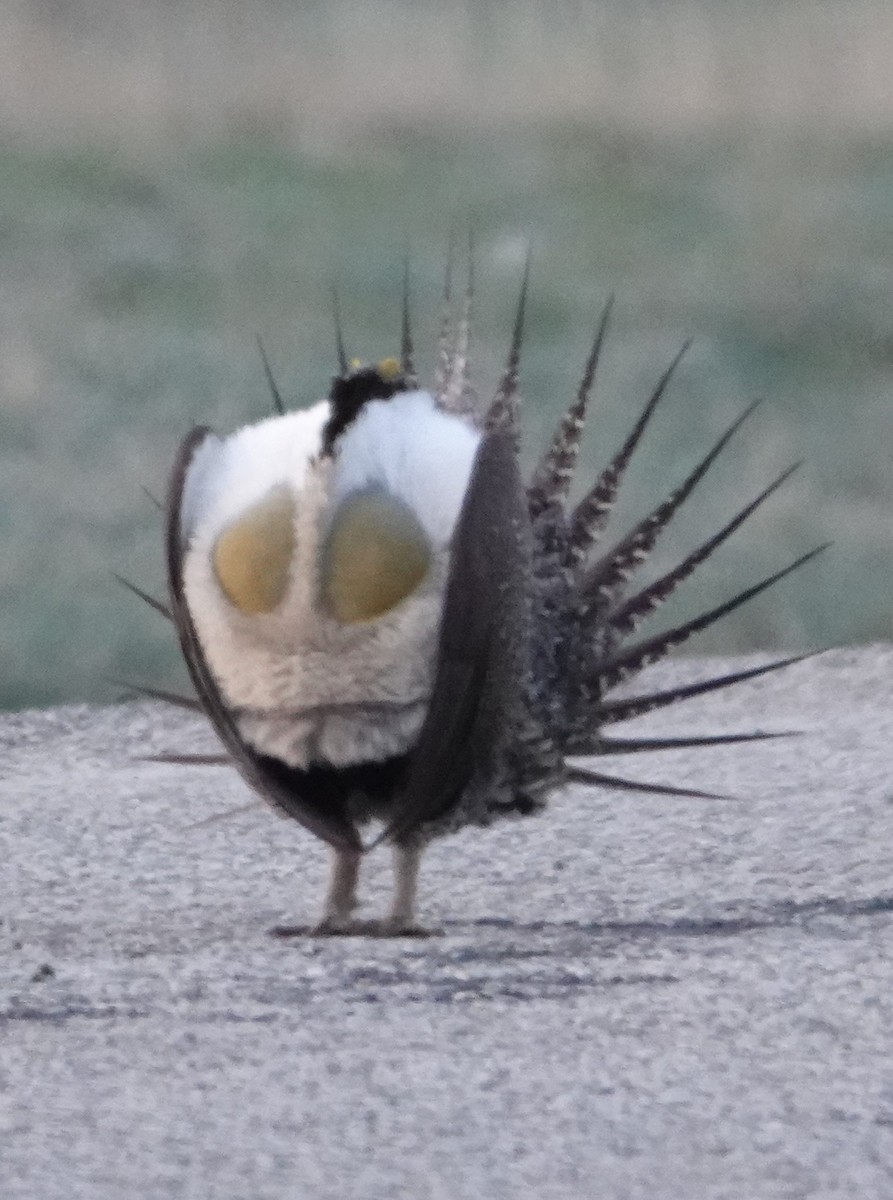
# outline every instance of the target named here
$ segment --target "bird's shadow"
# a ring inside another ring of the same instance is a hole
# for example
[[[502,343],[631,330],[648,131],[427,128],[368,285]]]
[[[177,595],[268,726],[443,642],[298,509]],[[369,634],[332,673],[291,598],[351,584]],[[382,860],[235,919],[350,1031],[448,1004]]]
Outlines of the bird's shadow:
[[[466,921],[450,920],[441,923],[439,928],[396,935],[394,940],[459,939],[473,942],[477,932],[492,932],[529,939],[544,935],[548,938],[567,936],[627,940],[676,938],[729,937],[756,931],[798,925],[820,917],[855,918],[893,913],[893,895],[879,895],[865,898],[819,897],[809,900],[782,899],[760,907],[730,904],[727,914],[640,920],[581,920],[577,919],[520,921],[507,917],[482,917]],[[269,930],[270,936],[284,940],[316,936],[318,931],[311,925],[282,925]]]
[[[858,917],[880,915],[893,912],[893,896],[880,895],[866,898],[820,897],[809,900],[782,899],[763,906],[729,904],[729,913],[696,917],[683,916],[664,920],[657,918],[637,921],[609,920],[582,921],[578,920],[555,921],[551,920],[517,922],[503,918],[484,917],[465,923],[465,927],[519,931],[530,933],[583,933],[594,937],[605,936],[631,938],[690,937],[724,937],[761,930],[801,924],[817,917]],[[454,932],[450,922],[446,926],[447,932]],[[463,926],[456,922],[455,932]]]

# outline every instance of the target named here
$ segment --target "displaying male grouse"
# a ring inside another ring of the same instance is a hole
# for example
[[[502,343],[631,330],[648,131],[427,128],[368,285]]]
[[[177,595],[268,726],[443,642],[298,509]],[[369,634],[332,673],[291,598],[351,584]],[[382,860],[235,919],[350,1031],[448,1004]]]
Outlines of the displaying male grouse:
[[[608,316],[605,310],[575,398],[526,487],[519,471],[518,372],[527,281],[525,274],[508,360],[492,401],[480,405],[468,384],[469,298],[453,331],[447,294],[437,377],[431,390],[418,385],[405,295],[401,357],[366,366],[347,363],[339,331],[340,368],[328,397],[307,410],[286,413],[271,379],[278,415],[222,438],[202,427],[186,436],[174,465],[167,502],[166,546],[171,612],[197,696],[232,762],[257,794],[333,847],[335,864],[318,932],[415,933],[415,894],[420,855],[427,840],[463,826],[540,812],[551,793],[571,781],[676,793],[672,786],[641,785],[568,762],[573,756],[750,740],[763,733],[672,739],[609,739],[610,724],[785,666],[791,658],[668,690],[611,700],[611,689],[813,557],[815,550],[716,608],[656,636],[629,641],[642,622],[791,474],[784,472],[672,571],[637,591],[629,583],[669,521],[750,411],[744,412],[667,498],[608,550],[599,545],[624,472],[682,353],[659,381],[624,444],[575,507],[567,499]],[[378,923],[355,919],[357,877],[365,846],[359,830],[373,820],[396,852],[396,888],[391,912]]]

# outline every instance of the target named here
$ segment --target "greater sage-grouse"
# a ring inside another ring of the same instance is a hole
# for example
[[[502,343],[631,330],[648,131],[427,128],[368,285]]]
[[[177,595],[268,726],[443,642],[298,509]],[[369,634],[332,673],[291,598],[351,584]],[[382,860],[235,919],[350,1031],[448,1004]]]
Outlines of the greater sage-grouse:
[[[197,696],[234,766],[258,795],[332,847],[335,862],[318,932],[416,933],[415,900],[420,855],[428,839],[471,825],[539,813],[552,792],[570,782],[687,795],[669,785],[641,784],[568,762],[576,757],[750,740],[772,735],[757,733],[662,739],[607,737],[609,725],[786,666],[793,657],[674,688],[611,699],[611,689],[806,562],[815,550],[716,607],[655,636],[628,641],[641,624],[791,473],[784,472],[671,571],[637,590],[629,585],[659,536],[750,411],[743,413],[667,498],[608,550],[600,542],[625,470],[683,352],[661,377],[624,443],[576,506],[567,499],[610,307],[605,309],[575,397],[526,486],[520,474],[518,373],[527,282],[526,270],[506,366],[490,403],[479,404],[468,382],[470,286],[459,319],[451,322],[448,290],[434,386],[418,384],[405,285],[401,357],[370,365],[348,362],[338,330],[339,369],[327,398],[302,411],[286,412],[265,361],[277,415],[221,438],[205,427],[188,433],[175,460],[166,506],[166,551],[171,615]],[[397,860],[391,912],[379,922],[356,919],[357,883],[362,854],[382,841],[392,844]],[[369,820],[381,824],[377,838],[364,844],[360,831]],[[208,756],[168,755],[168,761],[209,761]]]

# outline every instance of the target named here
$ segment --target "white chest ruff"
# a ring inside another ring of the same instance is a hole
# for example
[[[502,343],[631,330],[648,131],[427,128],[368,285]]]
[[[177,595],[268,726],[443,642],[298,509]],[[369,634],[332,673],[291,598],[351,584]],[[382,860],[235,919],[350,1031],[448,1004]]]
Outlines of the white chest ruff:
[[[470,473],[479,437],[465,423],[436,411],[426,393],[410,393],[385,402],[372,402],[343,436],[334,460],[316,458],[327,404],[241,431],[210,449],[184,505],[184,592],[205,657],[243,736],[259,751],[300,768],[319,761],[337,766],[384,759],[411,748],[424,720],[436,665],[438,632],[449,563],[449,544]],[[410,506],[425,530],[431,549],[431,563],[421,583],[406,599],[376,619],[347,624],[335,620],[322,601],[321,551],[332,514],[345,497],[366,486],[381,486]],[[229,602],[216,579],[212,561],[214,543],[229,519],[283,483],[295,491],[294,548],[284,597],[273,611],[248,615]],[[238,438],[250,443],[239,454]]]

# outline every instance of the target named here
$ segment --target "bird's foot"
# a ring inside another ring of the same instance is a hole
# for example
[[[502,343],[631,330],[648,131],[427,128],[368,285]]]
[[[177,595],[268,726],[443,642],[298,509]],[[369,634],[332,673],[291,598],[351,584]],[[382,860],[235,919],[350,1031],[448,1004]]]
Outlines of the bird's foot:
[[[375,920],[363,919],[351,916],[341,916],[325,915],[318,924],[309,931],[310,936],[321,937],[377,936],[377,923]]]
[[[426,928],[413,920],[400,917],[390,916],[373,920],[356,918],[340,919],[324,918],[311,932],[311,936],[352,936],[376,938],[427,938],[435,935],[437,931]]]
[[[375,930],[370,932],[370,936],[385,938],[409,938],[422,939],[436,936],[440,931],[423,926],[411,918],[406,918],[392,915],[375,921],[369,922],[369,924],[375,926]]]
[[[269,930],[271,936],[281,939],[301,937],[369,936],[374,933],[376,922],[357,918],[347,913],[326,913],[316,925],[275,926]]]

